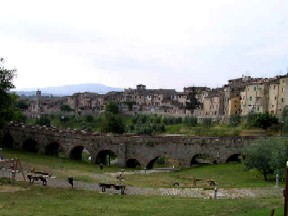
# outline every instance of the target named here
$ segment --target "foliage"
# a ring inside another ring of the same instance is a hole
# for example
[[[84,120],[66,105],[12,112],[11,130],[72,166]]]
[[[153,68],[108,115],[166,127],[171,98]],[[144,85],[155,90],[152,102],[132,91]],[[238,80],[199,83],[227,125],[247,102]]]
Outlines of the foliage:
[[[189,110],[193,110],[201,108],[203,104],[201,102],[200,103],[196,97],[196,88],[194,87],[192,87],[191,92],[188,93],[186,105],[186,109]]]
[[[282,114],[281,118],[282,116],[283,128],[283,134],[286,135],[288,134],[288,106],[285,106],[283,109]]]
[[[261,113],[257,114],[257,117],[255,121],[255,126],[259,128],[266,129],[272,126],[272,124],[276,124],[278,123],[278,119],[273,115],[272,115],[267,112],[265,113]]]
[[[229,122],[230,126],[235,127],[237,127],[241,122],[241,116],[238,114],[233,114],[235,115],[231,115],[229,119]]]
[[[252,169],[254,168],[258,170],[263,174],[265,182],[266,180],[267,182],[267,174],[271,173],[273,172],[272,168],[270,164],[272,147],[271,142],[265,139],[260,139],[262,140],[257,140],[254,144],[249,146],[245,149],[244,154],[245,159],[243,161],[244,164],[247,169]]]
[[[286,163],[286,162],[288,159],[288,139],[284,138],[270,138],[272,147],[271,153],[271,157],[270,164],[275,174],[278,174],[279,176],[284,178]]]
[[[41,116],[39,119],[36,119],[35,124],[42,125],[46,125],[44,126],[50,127],[51,123],[49,119],[50,118],[44,117]]]
[[[94,119],[92,115],[88,115],[85,117],[85,121],[89,123],[92,123]]]
[[[102,132],[120,133],[124,133],[125,131],[125,126],[121,117],[121,116],[108,111],[106,111],[105,114],[105,116],[102,122],[101,129]]]
[[[196,127],[197,126],[197,122],[198,122],[197,118],[192,116],[188,117],[187,116],[184,118],[184,122],[187,126]]]
[[[61,111],[64,112],[68,112],[72,111],[71,107],[68,105],[61,105],[60,108]]]
[[[115,115],[120,113],[119,107],[118,106],[116,102],[112,101],[110,101],[110,103],[109,101],[105,107],[105,112],[111,112],[112,114],[116,114]]]
[[[21,110],[17,109],[16,108],[13,112],[13,121],[19,123],[26,123],[27,117],[28,116],[25,116]]]
[[[210,118],[204,118],[202,121],[203,126],[209,128],[212,126],[212,119]]]
[[[288,159],[288,138],[267,138],[265,139],[261,139],[257,140],[251,145],[246,148],[244,152],[244,158],[243,162],[246,168],[251,169],[255,168],[261,172],[264,176],[265,182],[267,179],[267,174],[274,172],[283,176],[284,174],[284,170],[286,166],[286,162]]]
[[[17,101],[16,103],[16,107],[20,109],[21,110],[27,110],[29,106],[28,102],[24,101]]]
[[[246,122],[245,122],[248,127],[249,128],[254,127],[255,121],[257,116],[255,115],[258,115],[254,112],[249,112],[245,118],[246,120]]]
[[[127,132],[131,133],[142,134],[150,134],[159,132],[161,133],[165,131],[165,125],[164,127],[165,118],[163,118],[163,124],[161,124],[161,117],[156,115],[147,115],[140,114],[133,116],[133,118],[131,120],[132,124],[127,127]],[[173,121],[173,119],[170,120]]]
[[[9,93],[10,89],[14,88],[13,80],[16,75],[16,70],[14,69],[6,69],[4,66],[4,59],[0,57],[0,128],[2,127],[5,121],[9,121],[13,119],[13,113],[15,106],[15,95]]]
[[[247,116],[247,123],[249,127],[254,127],[264,129],[266,129],[270,127],[274,124],[276,124],[278,123],[278,119],[273,115],[269,114],[268,112],[264,113],[258,113],[250,112]]]

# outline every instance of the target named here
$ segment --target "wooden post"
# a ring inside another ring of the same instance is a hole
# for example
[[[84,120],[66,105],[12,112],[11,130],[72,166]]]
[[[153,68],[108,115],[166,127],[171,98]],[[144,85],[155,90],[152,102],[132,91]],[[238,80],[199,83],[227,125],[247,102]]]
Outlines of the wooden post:
[[[285,181],[285,185],[284,196],[284,216],[287,216],[287,211],[288,195],[288,160],[286,163]]]
[[[26,182],[26,180],[25,175],[23,171],[22,166],[19,159],[17,159],[17,161],[21,170],[22,175],[25,182]]]

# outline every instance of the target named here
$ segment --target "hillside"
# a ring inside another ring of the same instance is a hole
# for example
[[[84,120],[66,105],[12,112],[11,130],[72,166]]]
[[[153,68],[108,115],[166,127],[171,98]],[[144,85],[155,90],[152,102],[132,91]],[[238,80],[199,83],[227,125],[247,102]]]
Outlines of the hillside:
[[[104,94],[111,91],[123,91],[123,89],[121,88],[115,88],[106,86],[102,84],[96,83],[86,83],[82,84],[66,85],[60,86],[41,88],[30,88],[16,89],[12,91],[16,92],[19,95],[34,96],[37,89],[41,90],[43,96],[44,95],[65,96],[69,96],[73,94],[73,93],[82,92],[93,92],[97,93]]]

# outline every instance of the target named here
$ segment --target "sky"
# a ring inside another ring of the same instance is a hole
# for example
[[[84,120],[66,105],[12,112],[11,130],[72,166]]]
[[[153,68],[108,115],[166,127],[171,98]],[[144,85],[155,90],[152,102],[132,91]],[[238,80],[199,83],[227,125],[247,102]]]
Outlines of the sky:
[[[288,73],[288,0],[282,0],[120,0],[48,0],[0,0],[0,57],[5,58],[5,68],[17,68],[17,76],[14,81],[17,89],[30,88],[40,89],[46,87],[86,83],[100,83],[110,87],[125,88],[135,88],[137,84],[145,84],[147,88],[168,88],[180,91],[185,87],[192,86],[221,87],[230,79],[240,78],[243,74],[255,77],[272,77]]]

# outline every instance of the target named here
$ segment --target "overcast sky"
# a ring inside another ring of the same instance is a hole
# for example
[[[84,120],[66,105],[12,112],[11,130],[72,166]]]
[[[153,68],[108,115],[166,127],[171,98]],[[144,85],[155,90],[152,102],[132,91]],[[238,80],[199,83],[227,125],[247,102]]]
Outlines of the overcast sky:
[[[138,84],[144,84],[149,88],[173,88],[179,91],[188,86],[196,86],[219,87],[227,83],[228,79],[238,78],[245,74],[254,77],[272,77],[276,75],[287,73],[288,61],[288,0],[282,0],[166,0],[98,0],[72,0],[68,1],[64,0],[2,0],[0,4],[0,56],[6,59],[6,67],[17,68],[17,77],[14,82],[17,88],[36,88],[81,83],[101,83],[110,87],[133,88]]]

